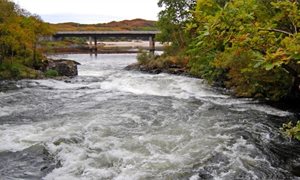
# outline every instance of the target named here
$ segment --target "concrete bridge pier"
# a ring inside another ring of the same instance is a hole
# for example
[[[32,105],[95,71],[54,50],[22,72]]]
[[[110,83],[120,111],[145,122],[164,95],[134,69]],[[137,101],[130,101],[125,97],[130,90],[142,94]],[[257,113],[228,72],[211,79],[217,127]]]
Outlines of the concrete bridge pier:
[[[89,39],[89,45],[90,53],[94,53],[97,54],[97,37],[94,37],[90,36]]]
[[[155,50],[155,41],[153,36],[150,36],[149,39],[149,50],[151,54],[154,54]]]
[[[89,36],[89,42],[88,40],[89,44],[88,42],[89,46],[89,49],[92,54],[92,38],[93,37]]]
[[[97,53],[97,37],[94,37],[94,51],[96,55]]]

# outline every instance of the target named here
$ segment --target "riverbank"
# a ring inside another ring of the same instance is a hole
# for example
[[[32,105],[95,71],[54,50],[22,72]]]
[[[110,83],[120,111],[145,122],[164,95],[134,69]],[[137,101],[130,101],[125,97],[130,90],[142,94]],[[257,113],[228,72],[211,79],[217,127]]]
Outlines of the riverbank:
[[[152,56],[146,53],[138,55],[138,62],[128,65],[124,70],[135,71],[139,71],[154,74],[166,73],[170,74],[190,77],[197,78],[202,78],[191,73],[188,67],[188,59],[180,57],[170,57]],[[295,113],[300,119],[300,100],[295,97],[284,97],[278,100],[274,100],[268,99],[261,97],[245,97],[248,98],[253,98],[253,100],[257,100],[260,102],[282,110],[289,111]],[[219,80],[213,82],[209,82],[213,87],[220,90],[224,93],[237,98],[246,98],[242,96],[237,96],[234,92],[227,88],[225,86],[224,78],[220,78]]]
[[[77,65],[81,65],[78,62],[70,60],[63,59],[55,60],[48,58],[44,58],[41,62],[34,66],[26,66],[25,63],[20,63],[17,61],[10,62],[1,64],[0,67],[0,80],[10,80],[31,79],[37,79],[52,78],[63,79],[66,77],[72,77],[77,76],[78,72],[77,67]]]

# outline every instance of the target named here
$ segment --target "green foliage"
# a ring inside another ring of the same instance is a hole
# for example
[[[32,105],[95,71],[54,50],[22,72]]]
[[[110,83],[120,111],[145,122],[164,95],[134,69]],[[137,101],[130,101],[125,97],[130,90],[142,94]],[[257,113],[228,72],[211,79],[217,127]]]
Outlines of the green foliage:
[[[188,58],[184,56],[174,56],[164,55],[160,56],[154,55],[150,53],[145,52],[141,52],[138,56],[138,64],[141,70],[144,70],[150,72],[156,72],[154,73],[165,71],[163,72],[168,72],[177,74],[183,70],[187,66]]]
[[[12,77],[17,78],[20,76],[20,71],[18,67],[14,66],[12,66],[10,70],[11,72]]]
[[[233,89],[236,95],[246,97],[259,97],[277,100],[288,94],[294,82],[292,78],[299,78],[300,68],[299,69],[300,51],[300,36],[298,32],[300,28],[300,11],[298,2],[285,0],[281,1],[240,0],[230,1],[204,0],[198,0],[189,24],[185,27],[187,31],[198,34],[189,44],[186,52],[191,58],[189,63],[190,73],[197,76],[204,78],[212,82],[222,80],[227,87]]]
[[[55,70],[50,69],[46,71],[45,74],[46,77],[51,78],[59,76],[59,73]]]
[[[145,64],[149,61],[154,60],[155,56],[151,53],[145,52],[147,51],[143,51],[139,53],[137,57],[138,62],[141,64]]]
[[[32,15],[19,7],[11,1],[5,0],[0,0],[0,64],[1,64],[7,61],[11,61],[10,65],[11,64],[20,64],[20,62],[17,63],[13,62],[19,59],[23,59],[30,60],[32,63],[22,64],[26,65],[30,64],[29,67],[34,68],[38,65],[41,58],[41,53],[37,48],[38,43],[40,37],[52,34],[51,33],[51,29],[37,16]],[[12,77],[21,76],[21,71],[18,72],[17,68],[10,69]],[[2,74],[7,74],[6,72]]]
[[[8,62],[10,61],[5,62],[0,65],[0,79],[18,79],[27,78],[31,79],[39,77],[41,77],[41,75],[35,70],[26,66],[21,63],[22,61],[18,59],[17,59],[13,62]]]
[[[185,30],[186,26],[187,23],[191,20],[190,18],[192,15],[192,10],[195,8],[196,0],[159,0],[158,4],[160,8],[161,7],[165,7],[164,8],[159,14],[159,20],[157,24],[161,31],[161,32],[157,38],[161,41],[164,42],[171,42],[171,46],[177,51],[182,49],[185,48],[191,38],[192,34],[189,32]]]
[[[300,141],[300,121],[299,121],[295,124],[297,125],[293,125],[293,123],[291,122],[284,124],[283,125],[281,129],[285,135],[286,135],[291,138],[294,138]]]
[[[233,90],[235,95],[243,97],[251,97],[264,98],[272,100],[278,100],[286,96],[300,97],[300,32],[300,6],[299,1],[281,0],[236,0],[232,1],[228,0],[205,0],[189,1],[181,0],[177,1],[173,0],[159,0],[159,6],[164,8],[159,15],[158,25],[162,32],[159,38],[161,41],[170,42],[171,45],[162,57],[154,60],[164,61],[167,59],[179,59],[173,57],[189,57],[188,63],[189,73],[195,76],[203,78],[212,83],[217,83]]]

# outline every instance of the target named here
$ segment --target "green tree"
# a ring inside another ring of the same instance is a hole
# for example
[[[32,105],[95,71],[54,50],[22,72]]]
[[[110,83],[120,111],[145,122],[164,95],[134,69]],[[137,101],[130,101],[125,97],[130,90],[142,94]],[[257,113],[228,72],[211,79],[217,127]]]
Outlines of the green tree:
[[[274,43],[268,44],[270,46],[266,49],[266,53],[264,54],[263,61],[259,62],[267,69],[265,70],[270,70],[279,68],[283,69],[287,72],[292,76],[292,85],[290,88],[290,95],[294,97],[300,98],[300,66],[299,68],[300,60],[300,36],[299,32],[300,24],[300,5],[298,1],[276,1],[271,3],[271,7],[277,13],[269,20],[269,28],[262,27],[260,31],[268,31],[265,33],[274,34]]]
[[[27,47],[32,50],[32,53],[33,65],[36,66],[38,65],[38,61],[37,56],[39,55],[37,51],[37,48],[39,41],[42,37],[51,35],[52,33],[51,29],[49,29],[48,25],[43,22],[40,18],[39,16],[33,15],[29,15],[31,16],[23,17],[22,24],[23,29],[24,27],[24,32],[27,34],[26,38],[28,38],[24,41],[27,42]]]
[[[13,53],[16,48],[14,47],[18,44],[17,40],[17,37],[15,36],[13,31],[17,28],[18,30],[17,24],[15,23],[18,19],[15,10],[16,7],[14,3],[1,0],[0,3],[0,36],[1,56],[1,63],[7,57],[11,57],[15,53]]]
[[[160,41],[165,42],[171,42],[172,47],[174,48],[173,52],[175,52],[179,49],[183,49],[186,47],[189,40],[190,34],[189,32],[185,31],[186,26],[188,23],[192,18],[192,12],[195,8],[196,0],[159,0],[158,4],[160,8],[161,7],[164,8],[159,14],[159,19],[158,23],[157,23],[161,31],[161,33],[158,37]]]
[[[240,96],[252,96],[267,97],[273,99],[279,99],[287,94],[290,87],[294,95],[299,94],[299,38],[298,34],[299,24],[299,4],[295,1],[274,1],[250,0],[246,1],[242,0],[229,1],[225,4],[214,0],[199,0],[193,17],[197,27],[197,31],[198,35],[190,45],[189,52],[192,58],[189,64],[192,73],[199,76],[213,81],[220,80],[224,81],[226,86],[235,90],[236,94]]]
[[[32,64],[36,64],[37,60],[37,54],[41,54],[37,50],[37,44],[40,38],[51,34],[51,30],[38,16],[32,15],[28,12],[20,8],[12,2],[7,0],[0,0],[0,53],[1,51],[0,59],[0,63],[7,59],[13,60],[19,57],[25,59],[31,57]]]

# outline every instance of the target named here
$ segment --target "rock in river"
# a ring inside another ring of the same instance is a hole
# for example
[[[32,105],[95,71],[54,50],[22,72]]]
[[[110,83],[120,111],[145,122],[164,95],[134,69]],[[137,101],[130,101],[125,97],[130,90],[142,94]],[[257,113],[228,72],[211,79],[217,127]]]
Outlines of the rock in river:
[[[50,59],[46,60],[43,69],[43,71],[51,70],[56,70],[59,74],[60,76],[64,76],[73,77],[78,75],[77,65],[79,65],[81,64],[77,62],[72,60],[61,59],[57,60]]]

